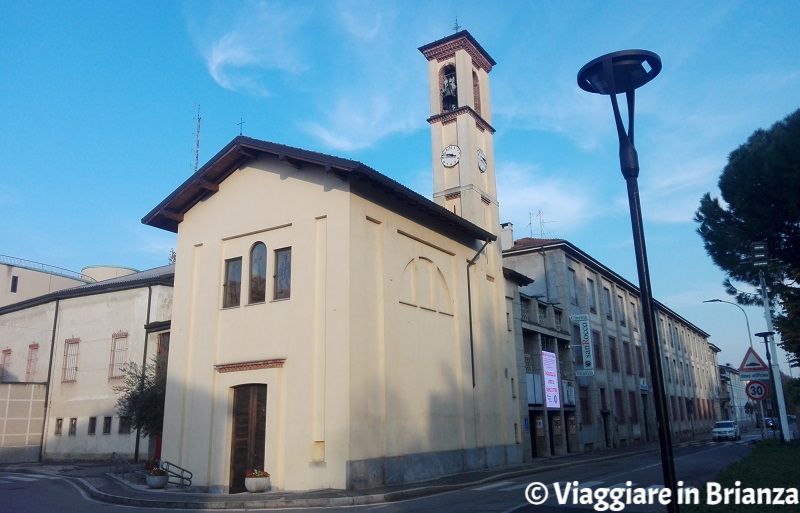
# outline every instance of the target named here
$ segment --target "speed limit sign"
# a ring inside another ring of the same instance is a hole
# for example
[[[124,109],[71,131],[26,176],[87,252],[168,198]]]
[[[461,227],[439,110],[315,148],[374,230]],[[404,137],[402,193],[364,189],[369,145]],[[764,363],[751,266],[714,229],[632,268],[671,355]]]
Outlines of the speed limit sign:
[[[766,398],[768,394],[767,386],[763,382],[759,381],[752,381],[747,384],[746,389],[746,393],[749,398],[755,401],[760,401]]]

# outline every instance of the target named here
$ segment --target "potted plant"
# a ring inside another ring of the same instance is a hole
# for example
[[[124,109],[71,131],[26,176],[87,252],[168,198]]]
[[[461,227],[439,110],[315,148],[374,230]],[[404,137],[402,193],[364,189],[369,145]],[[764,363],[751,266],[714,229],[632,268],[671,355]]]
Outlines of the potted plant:
[[[163,489],[167,485],[169,477],[166,471],[160,467],[160,460],[156,459],[150,459],[145,466],[146,474],[146,483],[149,488],[158,489]]]
[[[270,474],[263,470],[254,469],[245,471],[245,487],[249,493],[259,493],[267,491],[270,487]]]

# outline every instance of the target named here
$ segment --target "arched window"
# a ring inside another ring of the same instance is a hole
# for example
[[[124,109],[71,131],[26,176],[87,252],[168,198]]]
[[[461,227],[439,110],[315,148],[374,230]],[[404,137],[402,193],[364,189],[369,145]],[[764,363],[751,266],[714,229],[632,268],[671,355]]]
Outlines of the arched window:
[[[482,115],[481,114],[480,87],[479,80],[476,72],[474,70],[472,75],[473,81],[473,87],[474,109],[478,115]]]
[[[250,260],[249,302],[250,303],[257,303],[265,301],[266,285],[266,260],[267,250],[264,243],[258,242],[251,247]]]
[[[441,97],[442,113],[450,112],[456,109],[458,105],[457,94],[456,67],[450,64],[443,67],[440,71],[439,75],[441,87],[440,93]]]

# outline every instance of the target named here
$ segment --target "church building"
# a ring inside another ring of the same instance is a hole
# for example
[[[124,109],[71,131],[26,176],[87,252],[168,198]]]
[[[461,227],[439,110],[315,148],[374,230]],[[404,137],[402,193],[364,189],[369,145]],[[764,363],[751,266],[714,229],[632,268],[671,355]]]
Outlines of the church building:
[[[502,266],[488,74],[496,63],[466,30],[421,47],[429,72],[434,195],[429,200],[360,162],[241,136],[235,138],[142,219],[144,224],[178,233],[162,458],[194,472],[194,484],[221,493],[242,491],[246,469],[263,468],[271,474],[273,489],[359,488],[421,480],[447,474],[520,462],[530,457],[530,438],[522,430],[529,413],[517,363],[522,350],[518,288],[532,280]]]

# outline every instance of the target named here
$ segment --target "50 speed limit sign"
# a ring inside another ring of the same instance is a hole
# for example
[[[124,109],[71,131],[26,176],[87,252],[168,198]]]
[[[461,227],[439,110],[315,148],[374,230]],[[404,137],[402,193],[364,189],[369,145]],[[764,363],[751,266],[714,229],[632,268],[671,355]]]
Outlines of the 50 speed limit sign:
[[[768,394],[767,386],[763,382],[759,381],[752,381],[747,384],[746,389],[746,393],[749,398],[755,401],[760,401],[766,398]]]

